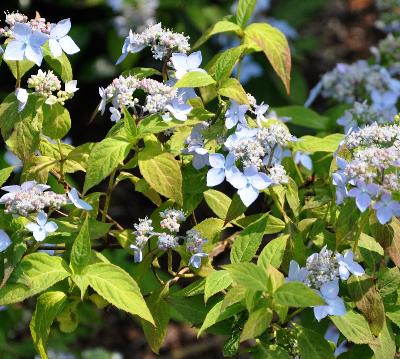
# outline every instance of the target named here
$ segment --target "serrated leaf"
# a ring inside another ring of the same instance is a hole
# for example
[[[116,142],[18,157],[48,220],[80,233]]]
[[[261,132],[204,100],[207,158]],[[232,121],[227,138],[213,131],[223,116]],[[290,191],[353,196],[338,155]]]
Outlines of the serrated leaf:
[[[50,106],[44,103],[43,108],[43,126],[42,130],[45,135],[53,139],[60,139],[64,137],[69,131],[71,127],[71,119],[68,110],[64,108],[61,104],[57,103]]]
[[[261,308],[251,313],[250,313],[249,317],[244,326],[240,339],[241,342],[246,341],[244,340],[254,339],[261,335],[268,327],[272,319],[272,310],[269,308]]]
[[[395,337],[392,330],[391,324],[387,319],[375,343],[370,344],[370,348],[374,351],[375,356],[373,357],[376,359],[390,359],[396,357],[396,348]]]
[[[78,274],[82,272],[82,271],[89,262],[91,254],[91,242],[89,233],[88,218],[87,215],[73,244],[71,251],[70,261],[70,265],[74,273]]]
[[[279,117],[290,117],[290,123],[295,125],[320,131],[327,131],[330,126],[330,120],[327,116],[322,116],[310,109],[302,106],[288,106],[284,107],[279,107],[274,109]]]
[[[288,235],[284,235],[276,238],[272,240],[264,247],[259,256],[257,261],[257,265],[267,269],[269,264],[276,268],[279,268],[282,262],[284,255],[287,243],[289,237]]]
[[[237,46],[239,47],[234,47],[227,50],[222,53],[218,58],[215,64],[215,79],[218,83],[230,76],[237,62],[240,58],[245,48],[244,46]]]
[[[236,101],[240,104],[249,104],[249,101],[246,93],[242,86],[238,80],[234,78],[229,78],[222,82],[222,83],[218,89],[218,93],[222,96],[224,96]]]
[[[238,34],[242,34],[242,30],[240,26],[230,21],[226,20],[221,20],[216,23],[203,34],[196,42],[192,47],[193,50],[199,47],[203,44],[212,36],[216,34],[227,32],[234,32]]]
[[[342,334],[351,342],[358,344],[367,344],[375,342],[375,338],[372,334],[367,321],[362,315],[355,312],[351,310],[348,310],[345,315],[339,316],[330,316],[330,318],[335,325]]]
[[[90,152],[84,186],[84,191],[85,193],[91,188],[106,178],[114,170],[121,164],[128,154],[132,144],[121,138],[111,138],[106,138],[100,142],[95,144]]]
[[[174,87],[179,88],[184,88],[188,87],[193,88],[204,87],[215,83],[215,81],[210,75],[205,72],[195,71],[193,71],[186,74],[180,79],[175,83]]]
[[[43,291],[58,282],[70,276],[70,272],[68,266],[62,258],[54,256],[50,256],[44,253],[34,253],[24,257],[14,270],[6,286],[0,289],[0,305],[6,305],[19,302],[25,299]]]
[[[65,293],[57,291],[58,292],[48,292],[41,295],[38,299],[36,304],[36,308],[29,326],[35,347],[42,359],[48,359],[46,351],[47,340],[49,335],[51,326],[54,320],[62,310],[67,297]]]
[[[296,151],[300,151],[308,153],[321,152],[325,152],[332,153],[336,151],[338,147],[344,136],[343,134],[338,134],[334,133],[325,137],[305,136],[299,138],[299,141],[293,143],[293,149]]]
[[[236,11],[236,20],[237,24],[244,28],[250,19],[254,11],[257,1],[255,0],[239,0]]]
[[[206,203],[219,218],[224,219],[227,217],[228,211],[231,203],[231,199],[228,196],[221,192],[216,190],[210,189],[203,193]]]
[[[229,287],[232,283],[232,278],[228,271],[220,270],[219,271],[215,271],[208,275],[206,279],[204,290],[204,297],[205,303],[211,297],[221,291]]]
[[[145,150],[139,153],[139,169],[144,178],[151,187],[160,194],[166,197],[174,200],[177,204],[182,204],[183,200],[182,189],[182,175],[179,163],[171,154],[167,153],[153,154],[149,151]]]
[[[295,181],[291,178],[290,177],[287,186],[286,197],[288,204],[296,218],[299,216],[300,208],[300,202],[298,192],[298,187]]]
[[[120,309],[132,314],[137,315],[143,319],[153,324],[155,324],[152,316],[144,300],[137,284],[130,275],[121,268],[112,264],[106,263],[96,263],[86,267],[82,274],[93,289],[106,300]]]
[[[235,238],[235,240],[231,249],[230,258],[232,263],[247,262],[253,258],[257,251],[262,241],[264,235],[268,217],[270,213],[266,213],[260,218],[256,221],[252,223],[241,232],[239,236]]]
[[[331,359],[335,358],[332,348],[326,339],[320,334],[310,329],[301,328],[298,337],[298,345],[301,359]]]
[[[268,290],[267,284],[268,280],[267,274],[265,270],[259,267],[252,263],[245,263],[240,263],[227,265],[222,268],[226,269],[229,272],[234,281],[239,285],[243,287],[257,291],[264,291]]]
[[[67,56],[64,52],[58,57],[54,58],[51,53],[47,43],[42,47],[44,56],[44,60],[48,65],[55,73],[59,75],[64,82],[71,81],[73,78],[72,68],[69,60]]]
[[[286,38],[282,32],[266,23],[255,23],[249,25],[245,30],[245,44],[248,44],[264,52],[275,71],[283,82],[287,92],[290,93],[291,55],[289,45]]]
[[[279,304],[287,306],[300,308],[301,307],[305,307],[316,306],[325,304],[324,300],[313,290],[308,287],[304,284],[300,282],[287,282],[278,288],[273,294],[275,299]]]

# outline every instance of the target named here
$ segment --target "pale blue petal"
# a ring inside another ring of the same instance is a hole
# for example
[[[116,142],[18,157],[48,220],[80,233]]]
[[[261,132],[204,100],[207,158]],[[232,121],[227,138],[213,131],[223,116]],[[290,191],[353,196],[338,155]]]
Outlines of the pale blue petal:
[[[19,61],[23,60],[26,46],[26,44],[20,41],[16,40],[9,42],[5,50],[3,57],[6,60]]]
[[[311,171],[313,167],[313,165],[311,157],[308,155],[304,154],[301,159],[301,162],[303,166],[307,169]]]
[[[363,212],[368,208],[371,202],[371,198],[370,198],[369,194],[364,192],[365,193],[359,193],[356,198],[356,204],[360,211]]]
[[[53,37],[57,39],[59,39],[67,35],[69,32],[71,28],[71,22],[69,18],[60,21],[51,29],[50,36]]]
[[[195,52],[194,52],[187,57],[187,68],[188,70],[192,70],[197,69],[200,65],[202,61],[202,56],[201,51],[197,51]]]
[[[32,30],[30,26],[28,24],[22,23],[16,23],[14,26],[13,31],[14,37],[17,39],[19,39],[27,42],[28,41],[31,34],[32,34]]]
[[[227,180],[231,185],[237,189],[240,189],[246,186],[247,182],[247,180],[245,176],[235,167],[231,167],[227,173],[227,177],[226,175]]]
[[[329,314],[328,311],[329,307],[327,306],[318,306],[313,308],[315,318],[316,318],[318,322],[324,318]]]
[[[50,221],[52,222],[47,222],[44,227],[44,229],[47,231],[45,232],[51,233],[55,232],[58,228],[58,225],[54,222]]]
[[[224,181],[225,177],[225,173],[224,169],[218,168],[213,168],[209,170],[207,174],[207,186],[211,187],[216,186],[220,184]]]
[[[210,166],[214,168],[223,169],[225,166],[225,157],[221,154],[219,153],[209,154],[209,160]]]
[[[33,47],[40,47],[44,45],[49,38],[47,35],[39,31],[34,31],[36,32],[33,32],[29,40],[29,45]]]
[[[66,54],[71,55],[76,53],[80,51],[79,47],[78,47],[72,39],[72,38],[68,36],[65,36],[59,40],[59,43],[63,50]]]
[[[246,207],[249,207],[257,198],[259,194],[259,192],[250,185],[248,185],[238,190],[238,193],[243,203]]]
[[[36,229],[38,230],[33,231],[33,236],[37,242],[39,242],[43,241],[46,237],[47,234],[46,231],[41,228]]]
[[[11,242],[10,238],[5,231],[0,229],[0,252],[2,252],[8,248],[11,244]]]
[[[337,280],[332,280],[334,281],[327,282],[322,285],[320,289],[320,291],[324,299],[332,299],[336,298],[339,292],[339,285]]]
[[[328,314],[333,315],[340,316],[346,314],[346,310],[343,299],[339,297],[337,297],[333,299],[328,299],[326,300],[328,304]]]
[[[38,66],[40,67],[43,59],[43,55],[42,51],[40,47],[33,47],[29,45],[28,44],[25,50],[25,55],[27,59],[33,62]]]
[[[343,280],[347,280],[349,278],[350,274],[349,269],[348,271],[347,266],[343,265],[339,265],[339,274],[341,279]]]
[[[56,58],[62,55],[62,49],[60,45],[57,40],[53,39],[50,39],[49,42],[49,47],[51,52],[53,56],[54,57]]]
[[[47,214],[44,212],[39,212],[37,216],[36,221],[39,225],[41,227],[42,227],[46,224],[47,220]]]
[[[385,224],[391,220],[393,214],[391,209],[385,206],[382,206],[382,208],[380,208],[376,211],[376,215],[380,224]]]

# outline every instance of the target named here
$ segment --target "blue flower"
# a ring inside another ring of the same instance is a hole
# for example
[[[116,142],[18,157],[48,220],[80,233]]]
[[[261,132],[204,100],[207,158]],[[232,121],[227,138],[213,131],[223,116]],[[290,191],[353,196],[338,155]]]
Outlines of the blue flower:
[[[301,268],[300,267],[298,263],[294,260],[291,260],[289,265],[289,269],[288,276],[286,279],[287,282],[297,281],[300,282],[304,282],[308,274],[308,272],[306,268],[305,267]]]
[[[366,184],[365,182],[358,180],[357,183],[357,187],[351,188],[348,192],[348,196],[355,198],[356,204],[360,211],[363,212],[368,208],[371,203],[372,199],[373,199],[379,194],[380,190],[380,186],[376,184],[370,183],[372,184]]]
[[[122,48],[122,52],[121,56],[117,59],[116,65],[120,64],[127,56],[130,53],[135,53],[139,52],[144,49],[147,45],[143,43],[144,44],[137,44],[135,40],[134,34],[131,29],[128,35],[125,40]]]
[[[209,163],[212,168],[208,171],[207,176],[207,186],[211,187],[216,186],[223,182],[225,178],[229,176],[229,171],[234,165],[235,157],[231,154],[227,154],[229,155],[225,158],[222,154],[216,153],[214,154],[210,154],[208,159]]]
[[[262,127],[262,122],[264,122],[266,121],[265,114],[268,110],[269,109],[269,105],[267,104],[261,103],[261,105],[256,105],[254,111],[255,116],[256,114],[256,121],[258,126],[261,127]]]
[[[180,80],[184,75],[190,72],[207,72],[203,69],[199,68],[202,61],[202,55],[200,50],[189,55],[182,53],[173,53],[170,60],[175,70],[175,77]]]
[[[67,195],[69,199],[78,209],[82,209],[88,211],[92,210],[93,208],[91,205],[81,199],[80,198],[78,192],[75,188],[71,188],[71,189],[67,194]]]
[[[0,252],[2,252],[6,250],[11,244],[11,242],[10,238],[5,231],[0,229]]]
[[[193,267],[197,269],[199,269],[201,266],[201,262],[202,258],[207,257],[208,257],[208,254],[204,253],[196,253],[192,255],[189,261],[188,265]]]
[[[258,171],[256,167],[253,165],[246,168],[242,174],[236,167],[232,167],[227,175],[227,179],[230,184],[238,190],[238,194],[243,202],[247,207],[251,205],[257,198],[259,194],[259,191],[265,189],[272,184],[272,180],[264,173]]]
[[[336,187],[336,204],[341,205],[344,201],[346,197],[347,199],[348,195],[348,191],[346,186],[348,181],[347,177],[343,172],[339,171],[332,174],[332,182]]]
[[[380,200],[376,202],[373,206],[374,210],[375,209],[378,220],[381,224],[385,224],[391,220],[392,216],[400,216],[400,203],[397,201],[393,200],[390,194],[386,193],[381,196]]]
[[[70,36],[67,35],[71,28],[71,23],[70,19],[64,19],[55,24],[52,25],[50,32],[49,47],[53,57],[58,57],[62,55],[62,51],[69,55],[75,54],[80,51],[79,47],[75,43]]]
[[[238,122],[242,124],[247,125],[245,115],[249,108],[247,105],[239,105],[236,101],[232,100],[229,108],[226,112],[225,117],[225,124],[228,129],[230,129],[234,127]]]
[[[332,326],[329,326],[324,336],[325,339],[331,342],[335,345],[335,349],[334,356],[337,357],[343,353],[347,352],[348,351],[347,344],[347,340],[343,340],[339,345],[339,340],[340,334],[336,327],[334,325],[330,325]]]
[[[36,65],[40,66],[42,62],[43,58],[43,53],[41,47],[48,40],[48,36],[39,31],[33,31],[31,27],[27,24],[23,23],[16,23],[14,27],[13,32],[14,39],[7,45],[3,58],[6,60],[22,61],[25,58],[30,61],[34,62]]]
[[[348,250],[344,255],[342,255],[338,253],[336,254],[336,258],[339,265],[339,272],[340,278],[343,280],[347,280],[351,274],[349,273],[359,276],[363,275],[365,272],[362,266],[353,260],[354,255],[352,251]]]
[[[36,223],[32,222],[27,223],[25,227],[31,232],[32,232],[33,236],[37,242],[41,242],[42,241],[47,237],[49,233],[51,233],[55,232],[58,228],[58,227],[56,223],[51,221],[49,223],[47,220],[47,214],[43,212],[39,212],[36,219]]]
[[[298,151],[300,152],[296,152],[294,159],[294,161],[297,165],[301,164],[302,165],[307,169],[311,171],[313,167],[312,159],[311,158],[309,154],[305,153]]]
[[[128,247],[132,249],[133,249],[134,253],[134,263],[138,263],[142,262],[143,258],[142,249],[139,247],[133,244],[132,244]]]
[[[334,280],[323,284],[320,289],[319,293],[326,303],[326,305],[318,306],[314,307],[314,315],[318,322],[319,321],[324,318],[328,315],[335,315],[340,316],[345,314],[346,310],[343,299],[338,296],[339,291],[339,287],[338,280]]]

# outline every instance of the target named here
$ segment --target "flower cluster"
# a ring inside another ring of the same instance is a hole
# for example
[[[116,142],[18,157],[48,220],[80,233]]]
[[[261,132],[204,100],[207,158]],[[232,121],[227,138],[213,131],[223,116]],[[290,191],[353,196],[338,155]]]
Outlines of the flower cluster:
[[[113,103],[110,109],[111,115],[111,120],[115,122],[121,118],[121,110],[124,108],[133,110],[137,114],[143,115],[147,114],[162,113],[165,121],[172,119],[171,115],[178,120],[185,121],[192,108],[187,102],[191,98],[195,96],[194,92],[185,91],[185,89],[176,89],[172,86],[149,78],[139,79],[134,76],[129,76],[125,77],[121,76],[113,80],[112,84],[105,88],[99,88],[99,93],[101,97],[101,102],[99,106],[99,110],[103,114],[108,102]],[[144,105],[140,105],[139,100],[135,95],[137,90],[141,90],[147,93]]]
[[[392,115],[397,113],[396,105],[397,101],[400,96],[400,81],[392,77],[388,71],[383,67],[379,65],[370,65],[365,61],[361,60],[349,65],[341,63],[336,66],[333,70],[323,75],[321,81],[311,92],[309,98],[306,103],[307,106],[311,104],[321,91],[323,97],[332,99],[337,102],[342,103],[346,103],[351,105],[356,101],[362,102],[367,100],[375,110],[388,113]]]
[[[301,269],[297,261],[291,260],[289,270],[287,281],[297,281],[302,282],[316,291],[326,303],[326,305],[318,306],[314,307],[314,314],[317,320],[319,321],[329,315],[344,315],[346,312],[343,299],[339,297],[339,279],[343,280],[347,280],[351,274],[358,276],[364,275],[364,268],[353,260],[353,252],[350,250],[346,251],[344,255],[337,253],[335,254],[324,246],[319,253],[315,253],[308,257],[306,262],[306,266]]]
[[[370,49],[371,52],[375,57],[376,62],[388,68],[389,73],[392,75],[398,76],[400,72],[400,38],[390,33],[387,37],[380,41],[377,46]]]
[[[400,0],[375,0],[375,4],[379,12],[379,17],[375,24],[378,28],[388,33],[395,32],[400,32],[400,21],[398,16],[398,12],[400,7]]]
[[[35,63],[40,67],[44,56],[42,46],[48,43],[52,57],[58,57],[64,52],[69,55],[79,52],[79,48],[68,34],[71,27],[70,19],[64,19],[55,24],[47,22],[45,18],[38,16],[34,19],[29,20],[25,15],[18,13],[6,13],[6,27],[0,29],[0,35],[10,40],[7,44],[3,57],[6,60],[19,61],[26,59]]]
[[[371,124],[376,123],[384,124],[385,123],[393,122],[393,114],[384,111],[380,111],[369,105],[365,102],[355,102],[351,108],[345,111],[343,115],[337,120],[337,124],[344,127],[344,133],[347,134],[353,131],[358,131],[359,129]]]
[[[167,232],[158,232],[154,231],[152,220],[147,218],[139,219],[139,223],[134,224],[135,230],[133,233],[135,236],[135,242],[129,246],[134,252],[134,262],[139,264],[143,259],[143,255],[142,253],[145,246],[152,237],[156,237],[157,241],[158,249],[164,251],[175,248],[179,246],[179,240],[182,239],[186,242],[186,248],[188,252],[192,254],[188,264],[196,268],[200,268],[201,264],[201,258],[208,256],[202,250],[203,245],[206,241],[197,230],[193,229],[187,231],[185,236],[177,236],[181,225],[186,219],[185,214],[180,210],[172,209],[171,208],[160,212],[160,227]]]
[[[139,52],[148,46],[150,47],[154,58],[158,60],[162,60],[169,57],[173,52],[186,53],[190,50],[189,38],[183,34],[179,33],[175,33],[168,29],[162,28],[161,23],[149,26],[141,33],[135,33],[130,29],[129,35],[125,40],[122,50],[122,54],[118,60],[117,64],[121,63],[126,58],[129,53],[135,53]]]
[[[257,106],[255,98],[248,94],[249,105],[241,105],[232,100],[230,106],[225,114],[225,125],[228,130],[235,129],[234,133],[221,140],[228,154],[214,153],[210,155],[204,147],[204,139],[202,133],[208,126],[204,124],[200,124],[195,127],[186,141],[187,147],[182,153],[193,155],[193,165],[197,170],[207,165],[211,167],[207,174],[207,186],[216,186],[220,184],[226,179],[232,186],[236,188],[243,203],[248,206],[256,200],[260,191],[271,185],[288,183],[288,177],[284,168],[281,164],[282,159],[290,154],[286,147],[297,138],[292,136],[286,126],[275,118],[271,121],[267,113],[268,105],[262,104]],[[259,127],[250,127],[246,118],[247,113],[252,114]],[[262,122],[268,122],[266,126],[262,126]]]
[[[39,184],[35,181],[29,181],[24,183],[20,186],[16,185],[2,187],[1,190],[9,192],[0,198],[0,203],[5,205],[5,212],[26,216],[30,213],[35,212],[39,212],[46,208],[54,208],[58,209],[62,206],[68,203],[67,198],[63,195],[57,194],[47,189],[51,188],[47,185]]]
[[[358,209],[362,212],[366,211],[369,206],[373,208],[380,223],[384,224],[391,220],[392,216],[400,216],[400,203],[391,196],[400,190],[400,179],[398,174],[400,150],[400,126],[396,124],[381,126],[375,123],[356,132],[350,133],[343,141],[338,150],[336,161],[339,169],[333,174],[333,183],[336,187],[336,202],[340,205],[347,197],[354,198]],[[345,159],[338,156],[342,152],[347,155]]]
[[[28,87],[34,90],[38,94],[46,99],[45,104],[52,105],[58,103],[64,106],[65,101],[71,99],[74,95],[74,94],[78,89],[76,86],[78,81],[72,80],[65,83],[65,90],[61,90],[61,82],[57,76],[50,70],[45,72],[40,69],[36,75],[32,75],[28,80]]]

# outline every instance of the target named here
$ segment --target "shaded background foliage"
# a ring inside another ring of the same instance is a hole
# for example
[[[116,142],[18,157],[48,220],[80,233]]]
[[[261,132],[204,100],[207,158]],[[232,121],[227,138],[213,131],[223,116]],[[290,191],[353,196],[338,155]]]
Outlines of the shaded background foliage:
[[[273,1],[269,10],[259,16],[287,21],[298,33],[290,40],[293,59],[291,96],[286,95],[283,87],[262,54],[253,54],[253,59],[263,71],[260,75],[248,80],[244,87],[259,100],[274,106],[303,104],[311,87],[319,80],[320,75],[330,69],[338,62],[349,62],[369,56],[369,48],[383,36],[374,26],[376,12],[371,0],[281,0]],[[145,51],[134,56],[130,55],[122,65],[114,66],[115,61],[119,56],[124,37],[119,35],[113,21],[117,13],[103,0],[1,0],[0,11],[20,10],[33,18],[35,11],[52,21],[70,17],[73,24],[71,34],[81,48],[81,52],[71,58],[75,78],[78,82],[79,93],[67,104],[73,120],[70,139],[74,145],[102,139],[111,126],[108,118],[99,115],[90,123],[92,115],[99,101],[98,86],[105,86],[122,71],[134,67],[139,61],[149,67],[157,66],[150,53]],[[102,314],[88,304],[81,307],[79,314],[80,327],[70,335],[54,330],[49,346],[58,352],[81,353],[83,358],[104,358],[100,352],[82,354],[82,350],[101,347],[121,354],[123,358],[150,358],[154,357],[147,345],[144,337],[134,320],[112,309]],[[233,1],[219,0],[160,0],[155,16],[156,21],[179,32],[189,35],[192,43],[212,24],[225,15],[230,13]],[[170,326],[166,341],[159,357],[166,358],[219,358],[224,340],[218,337],[206,337],[197,342],[195,332],[178,321]],[[34,358],[34,351],[26,328],[32,308],[28,302],[18,310],[0,312],[0,354],[2,358]],[[132,191],[132,184],[126,182],[114,193],[110,213],[124,225],[129,227],[137,218],[150,214],[153,207],[150,201]],[[202,46],[204,64],[230,40],[220,36]],[[12,91],[13,79],[11,73],[2,68],[0,72],[0,100]],[[104,253],[129,272],[131,260],[123,252]],[[289,124],[294,135],[303,135],[302,130]],[[208,215],[206,206],[202,207],[204,217]],[[134,4],[136,0],[126,0],[126,4]],[[131,23],[133,29],[143,24]],[[0,161],[4,161],[4,153],[0,152]]]

